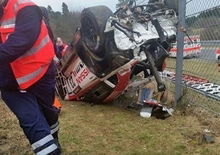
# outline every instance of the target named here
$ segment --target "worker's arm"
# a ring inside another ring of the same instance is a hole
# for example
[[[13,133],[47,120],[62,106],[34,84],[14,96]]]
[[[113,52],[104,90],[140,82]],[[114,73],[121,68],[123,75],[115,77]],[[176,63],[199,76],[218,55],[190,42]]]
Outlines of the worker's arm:
[[[35,6],[28,6],[19,11],[16,20],[16,24],[14,33],[10,35],[8,39],[5,43],[1,44],[0,45],[0,63],[9,63],[13,61],[17,58],[22,55],[30,49],[33,45],[37,39],[40,32],[40,28],[42,17],[40,13],[39,14],[39,10],[40,9]]]

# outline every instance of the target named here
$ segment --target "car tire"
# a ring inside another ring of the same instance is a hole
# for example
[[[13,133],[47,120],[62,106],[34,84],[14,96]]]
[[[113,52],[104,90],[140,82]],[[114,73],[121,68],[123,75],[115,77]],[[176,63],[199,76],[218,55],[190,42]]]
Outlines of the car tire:
[[[109,18],[109,17],[113,15],[113,13],[108,7],[104,6],[96,6],[94,7],[90,7],[83,10],[81,16],[81,30],[82,44],[85,49],[90,55],[91,57],[97,61],[101,61],[104,59],[105,55],[105,35],[104,31],[106,26],[107,21]]]

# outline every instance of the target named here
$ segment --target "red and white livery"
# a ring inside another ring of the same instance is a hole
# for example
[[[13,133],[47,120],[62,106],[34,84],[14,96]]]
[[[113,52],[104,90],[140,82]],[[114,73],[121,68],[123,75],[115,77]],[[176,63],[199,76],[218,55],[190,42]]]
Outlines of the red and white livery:
[[[197,57],[199,56],[201,52],[201,48],[200,37],[199,35],[193,35],[195,36],[190,36],[190,40],[188,37],[185,37],[184,42],[184,48],[183,57],[186,58],[190,58]],[[173,47],[170,51],[170,57],[176,57],[177,55],[177,43],[176,43],[172,45],[174,46]]]
[[[216,60],[219,60],[220,62],[219,58],[220,60],[220,49],[216,50]]]

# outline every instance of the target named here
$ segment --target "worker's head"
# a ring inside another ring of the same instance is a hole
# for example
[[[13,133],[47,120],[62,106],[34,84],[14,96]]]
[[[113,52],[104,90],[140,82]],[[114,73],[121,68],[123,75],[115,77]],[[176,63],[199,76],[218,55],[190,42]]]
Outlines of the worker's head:
[[[63,44],[63,42],[61,38],[59,37],[58,36],[56,43],[58,46],[62,46]]]

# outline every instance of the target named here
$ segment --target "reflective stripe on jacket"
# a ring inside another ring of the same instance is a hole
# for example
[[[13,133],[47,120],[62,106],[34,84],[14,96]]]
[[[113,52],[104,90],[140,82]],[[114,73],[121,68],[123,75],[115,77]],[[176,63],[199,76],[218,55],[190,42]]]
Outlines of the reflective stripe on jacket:
[[[46,72],[54,56],[54,51],[53,44],[48,34],[48,31],[46,26],[43,20],[42,19],[40,33],[37,40],[35,42],[31,49],[29,50],[23,55],[18,58],[10,64],[20,89],[25,89],[29,87],[39,80]],[[9,0],[7,4],[3,10],[3,15],[0,21],[0,33],[2,40],[3,43],[7,41],[9,35],[13,33],[15,29],[16,16],[19,11],[23,8],[27,6],[35,6],[35,5],[32,1],[28,0]]]

